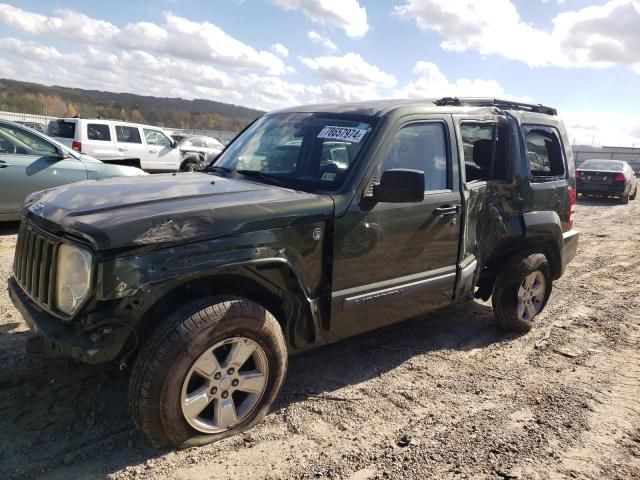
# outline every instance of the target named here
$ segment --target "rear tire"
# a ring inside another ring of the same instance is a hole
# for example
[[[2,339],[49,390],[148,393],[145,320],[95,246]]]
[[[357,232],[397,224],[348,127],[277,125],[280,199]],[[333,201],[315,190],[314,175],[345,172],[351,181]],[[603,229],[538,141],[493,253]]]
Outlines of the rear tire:
[[[135,423],[153,446],[191,447],[204,445],[236,434],[253,426],[265,416],[283,385],[287,367],[287,349],[280,325],[272,315],[260,305],[247,299],[217,296],[191,303],[170,316],[152,335],[142,349],[132,371],[129,390],[129,409]],[[252,352],[241,362],[248,350]]]
[[[637,195],[637,189],[638,189],[636,185],[636,189],[635,187],[633,194],[628,198],[631,200],[635,200]]]
[[[625,205],[629,203],[630,196],[628,195],[630,194],[627,194],[620,197],[620,203]]]
[[[512,331],[527,332],[532,328],[533,322],[545,307],[552,290],[552,282],[549,272],[549,264],[544,254],[537,253],[521,256],[509,262],[498,276],[494,285],[492,300],[492,304],[495,316],[499,326],[506,330]]]

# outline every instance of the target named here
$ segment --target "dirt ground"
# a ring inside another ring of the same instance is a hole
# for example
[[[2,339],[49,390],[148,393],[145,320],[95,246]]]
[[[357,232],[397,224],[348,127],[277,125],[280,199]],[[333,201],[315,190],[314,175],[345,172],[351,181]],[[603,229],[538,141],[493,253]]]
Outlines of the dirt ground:
[[[579,253],[563,278],[555,284],[549,305],[528,335],[505,334],[495,328],[489,308],[483,304],[459,305],[379,331],[291,358],[288,378],[278,403],[264,421],[248,433],[203,448],[180,451],[158,451],[150,448],[135,430],[126,412],[127,375],[109,367],[86,366],[67,360],[54,360],[23,354],[28,331],[3,289],[0,293],[0,478],[223,479],[324,478],[362,480],[372,478],[542,478],[622,479],[640,477],[640,200],[624,206],[611,201],[583,201],[578,206],[576,223],[582,234]],[[11,267],[17,225],[0,226],[0,282],[4,286]]]

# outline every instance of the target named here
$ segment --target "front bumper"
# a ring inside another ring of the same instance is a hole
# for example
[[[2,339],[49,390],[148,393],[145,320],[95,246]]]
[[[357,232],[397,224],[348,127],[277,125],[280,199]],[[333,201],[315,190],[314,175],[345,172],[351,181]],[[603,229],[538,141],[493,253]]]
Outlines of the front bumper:
[[[130,328],[116,323],[110,325],[107,323],[98,329],[91,331],[84,331],[76,325],[63,324],[60,320],[44,311],[23,292],[15,279],[11,277],[8,282],[8,293],[13,303],[33,332],[43,337],[43,353],[52,356],[71,357],[87,363],[99,363],[111,361],[118,357],[126,342],[130,332]]]

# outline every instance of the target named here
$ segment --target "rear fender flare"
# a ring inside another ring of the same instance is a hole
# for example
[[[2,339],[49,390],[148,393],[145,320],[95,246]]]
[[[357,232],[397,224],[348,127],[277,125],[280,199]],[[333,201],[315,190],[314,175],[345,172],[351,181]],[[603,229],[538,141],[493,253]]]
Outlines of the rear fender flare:
[[[553,279],[558,279],[562,274],[566,265],[566,258],[563,232],[560,218],[555,211],[538,211],[523,214],[524,231],[525,240],[532,250],[535,250],[545,254],[550,265],[550,272]]]

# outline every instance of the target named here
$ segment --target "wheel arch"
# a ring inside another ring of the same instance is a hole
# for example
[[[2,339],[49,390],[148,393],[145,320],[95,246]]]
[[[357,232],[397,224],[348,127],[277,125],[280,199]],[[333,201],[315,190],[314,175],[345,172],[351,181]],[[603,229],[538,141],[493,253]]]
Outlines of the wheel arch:
[[[281,262],[264,262],[259,264],[249,264],[211,272],[177,282],[172,282],[156,294],[156,299],[148,308],[136,324],[136,331],[140,339],[148,337],[155,328],[162,323],[158,320],[167,316],[167,312],[193,301],[215,295],[225,295],[245,298],[261,305],[275,317],[282,329],[289,348],[296,349],[308,343],[315,343],[318,339],[317,302],[306,297],[299,281],[293,270],[288,264]]]
[[[529,237],[525,236],[509,239],[496,245],[492,253],[481,266],[479,278],[477,284],[479,290],[476,296],[487,301],[491,295],[496,278],[502,268],[517,256],[524,256],[533,253],[541,253],[545,255],[549,264],[550,274],[552,280],[558,279],[562,273],[562,259],[559,245],[553,238],[536,236],[534,237]]]

